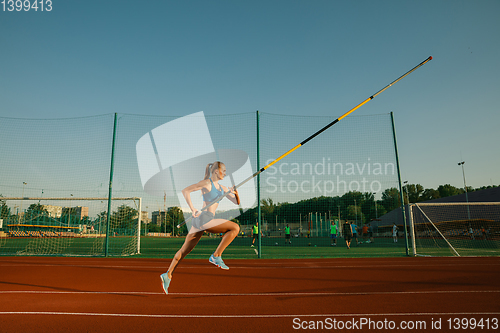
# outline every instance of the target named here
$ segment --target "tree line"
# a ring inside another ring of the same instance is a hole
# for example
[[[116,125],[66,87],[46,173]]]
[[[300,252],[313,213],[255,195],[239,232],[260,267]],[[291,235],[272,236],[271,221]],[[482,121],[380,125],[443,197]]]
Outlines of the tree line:
[[[305,222],[311,215],[309,214],[324,216],[328,219],[337,219],[357,221],[361,223],[366,223],[377,219],[383,215],[401,206],[401,199],[399,190],[394,187],[383,191],[380,200],[376,200],[373,193],[352,191],[340,196],[330,197],[324,196],[303,200],[296,203],[276,203],[271,198],[261,199],[261,219],[270,223],[277,221],[280,223],[294,223]],[[406,205],[409,202],[414,203],[461,194],[465,192],[464,188],[458,188],[449,184],[441,185],[436,189],[425,189],[421,184],[406,184],[403,188],[403,200]],[[256,207],[248,210],[237,219],[243,224],[252,224],[258,219],[258,209]],[[475,189],[468,186],[467,191],[471,192],[497,186],[485,186]]]
[[[373,193],[352,191],[340,196],[330,197],[324,196],[307,199],[294,203],[285,202],[281,203],[274,202],[271,198],[261,199],[261,219],[268,222],[293,223],[305,222],[313,214],[317,214],[328,219],[337,219],[357,221],[361,223],[365,223],[377,219],[383,215],[401,206],[401,200],[399,190],[394,187],[383,191],[380,200],[376,200]],[[416,203],[465,193],[465,188],[458,188],[449,184],[441,185],[434,189],[425,189],[421,184],[406,184],[403,188],[403,200],[405,204],[409,202]],[[151,232],[171,232],[176,225],[184,220],[184,215],[181,209],[177,207],[170,207],[164,214],[157,225],[150,224],[141,226]],[[136,209],[123,205],[116,210],[112,212],[110,224],[111,228],[128,229],[133,229],[137,222],[138,213]],[[75,214],[69,209],[66,214],[54,220],[66,225],[83,224],[91,225],[107,221],[107,214],[104,210],[94,219],[87,217],[78,220]],[[242,224],[254,224],[258,217],[258,207],[248,210],[233,220]],[[30,205],[25,213],[25,217],[35,217],[48,216],[48,213],[40,203]],[[0,217],[6,222],[19,216],[13,214],[0,195]],[[471,192],[490,188],[498,186],[485,186],[478,188],[467,187],[467,191]],[[184,234],[187,230],[184,225],[180,232]]]
[[[69,226],[72,227],[81,225],[94,226],[98,230],[104,232],[107,224],[107,211],[101,211],[95,219],[88,216],[78,216],[76,212],[76,207],[67,207],[59,217],[51,217],[45,206],[39,203],[30,204],[26,210],[22,215],[11,213],[11,208],[2,200],[0,194],[0,218],[4,219],[4,224],[16,224],[20,223],[28,225],[39,225]],[[137,226],[138,211],[135,209],[123,204],[110,214],[110,229],[134,230]]]

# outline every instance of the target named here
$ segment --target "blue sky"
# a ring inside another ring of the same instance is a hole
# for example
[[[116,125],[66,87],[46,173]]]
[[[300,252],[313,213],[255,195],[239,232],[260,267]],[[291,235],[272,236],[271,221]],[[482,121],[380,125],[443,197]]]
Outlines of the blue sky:
[[[117,113],[182,116],[202,110],[209,116],[259,111],[285,115],[339,116],[347,111],[431,55],[433,60],[358,110],[352,115],[368,115],[394,112],[403,178],[431,189],[447,183],[463,187],[462,172],[457,163],[464,159],[468,186],[477,187],[500,183],[499,131],[500,115],[497,99],[500,86],[500,34],[500,1],[173,1],[114,1],[52,0],[52,12],[18,12],[0,11],[0,116],[33,119],[69,118]]]

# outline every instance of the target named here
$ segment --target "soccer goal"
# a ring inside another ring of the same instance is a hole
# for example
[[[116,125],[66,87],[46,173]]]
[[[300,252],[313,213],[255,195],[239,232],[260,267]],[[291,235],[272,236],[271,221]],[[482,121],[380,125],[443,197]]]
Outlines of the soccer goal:
[[[106,255],[117,256],[126,256],[140,253],[141,198],[136,197],[124,198],[112,198],[110,214],[108,214],[108,198],[87,198],[65,197],[52,198],[42,197],[0,197],[0,255],[33,255],[102,256]]]
[[[479,203],[419,203],[410,205],[409,209],[410,213],[411,237],[414,255],[435,256],[445,256],[449,255],[460,256],[500,256],[500,202],[488,203]]]

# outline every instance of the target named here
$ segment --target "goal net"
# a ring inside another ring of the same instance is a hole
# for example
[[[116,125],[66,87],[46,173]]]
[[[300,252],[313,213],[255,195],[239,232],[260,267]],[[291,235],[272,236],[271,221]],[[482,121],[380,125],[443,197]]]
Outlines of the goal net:
[[[101,256],[105,255],[120,256],[132,255],[140,253],[141,198],[112,198],[110,214],[108,214],[108,198],[85,198],[65,197],[53,198],[31,197],[0,197],[0,255],[26,255]]]
[[[461,256],[500,256],[500,202],[493,203],[421,203],[410,205],[410,223],[412,227],[412,241],[414,255],[444,256],[448,255]]]

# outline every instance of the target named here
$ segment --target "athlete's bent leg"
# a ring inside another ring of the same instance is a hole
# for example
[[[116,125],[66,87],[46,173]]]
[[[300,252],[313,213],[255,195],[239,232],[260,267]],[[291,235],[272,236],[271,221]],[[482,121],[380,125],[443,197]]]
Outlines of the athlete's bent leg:
[[[231,221],[224,220],[227,222],[217,223],[212,227],[208,228],[207,231],[214,233],[225,233],[219,245],[215,251],[213,256],[217,257],[221,256],[224,251],[227,247],[237,236],[240,230],[239,225]]]

